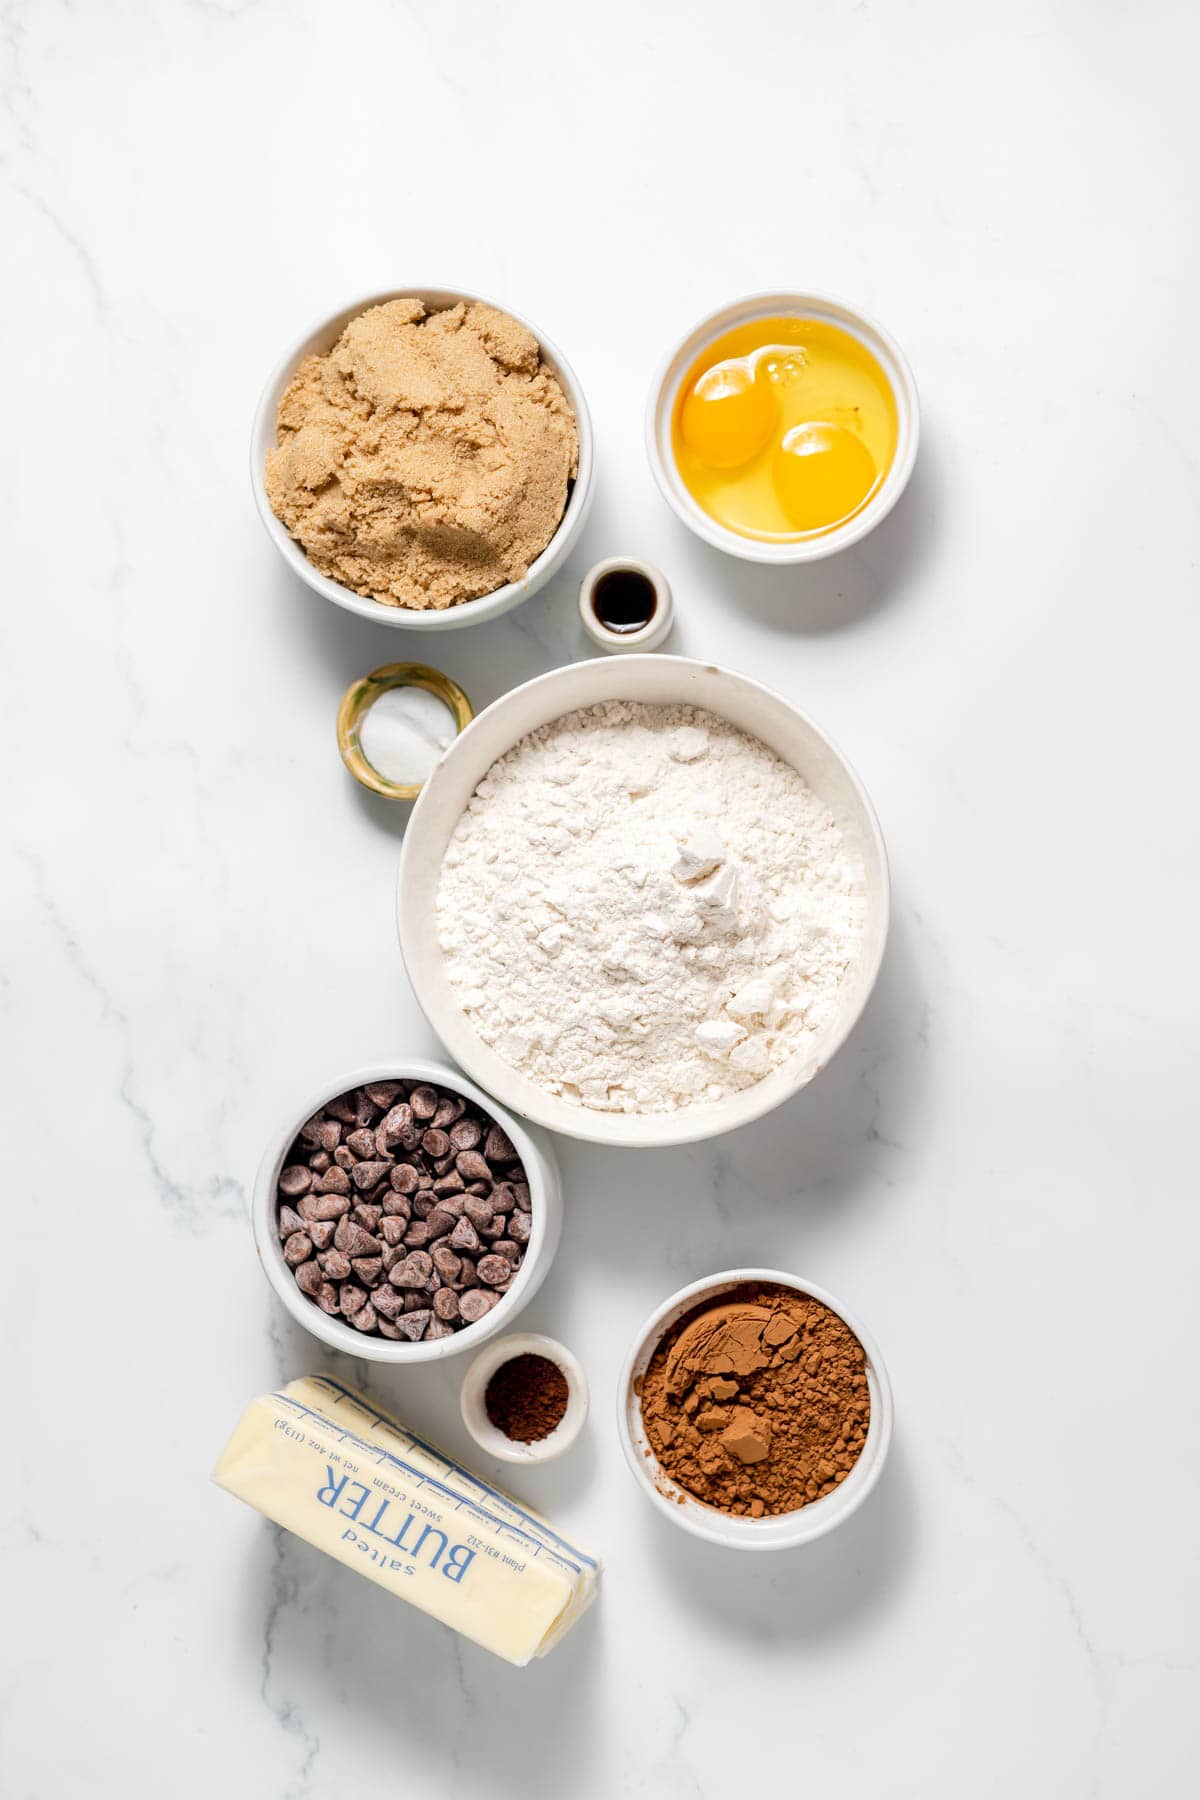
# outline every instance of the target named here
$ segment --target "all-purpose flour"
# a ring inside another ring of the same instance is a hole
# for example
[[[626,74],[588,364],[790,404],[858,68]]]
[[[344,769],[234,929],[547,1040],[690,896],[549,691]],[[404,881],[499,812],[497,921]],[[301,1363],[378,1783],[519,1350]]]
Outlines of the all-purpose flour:
[[[862,936],[862,874],[830,812],[795,772],[762,743],[715,716],[691,707],[613,702],[575,712],[533,732],[493,765],[475,791],[447,847],[438,893],[438,928],[451,983],[476,1030],[508,1064],[568,1102],[602,1110],[668,1112],[747,1087],[809,1043],[829,1015]]]

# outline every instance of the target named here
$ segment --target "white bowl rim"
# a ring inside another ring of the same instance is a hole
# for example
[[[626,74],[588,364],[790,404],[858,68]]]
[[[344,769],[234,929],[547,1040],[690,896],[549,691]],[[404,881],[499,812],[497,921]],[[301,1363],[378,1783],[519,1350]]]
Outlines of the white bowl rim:
[[[553,577],[572,550],[585,523],[593,496],[594,440],[589,408],[577,374],[557,344],[514,308],[468,289],[413,284],[369,295],[319,319],[278,361],[264,386],[255,411],[250,440],[250,476],[255,505],[264,529],[289,566],[311,589],[345,610],[392,627],[421,630],[456,629],[502,614],[527,599]],[[447,609],[425,611],[388,605],[358,593],[318,571],[272,510],[265,491],[264,462],[266,449],[275,442],[275,413],[282,388],[316,339],[344,326],[364,311],[397,298],[419,299],[435,312],[462,302],[479,302],[505,313],[529,330],[559,376],[575,413],[579,443],[579,464],[564,513],[552,538],[521,580]]]
[[[656,1307],[636,1333],[621,1370],[616,1395],[618,1433],[627,1464],[640,1487],[663,1517],[692,1535],[724,1547],[757,1553],[792,1548],[819,1539],[851,1517],[874,1489],[886,1460],[893,1432],[894,1408],[889,1376],[877,1343],[855,1315],[827,1290],[804,1277],[772,1268],[748,1267],[722,1271],[685,1285]],[[814,1298],[836,1313],[858,1338],[866,1357],[872,1411],[867,1437],[855,1468],[833,1492],[788,1514],[769,1515],[760,1521],[728,1516],[687,1494],[685,1506],[669,1496],[669,1492],[686,1493],[658,1470],[669,1490],[665,1493],[649,1470],[659,1466],[641,1452],[630,1426],[630,1413],[639,1400],[633,1390],[634,1379],[645,1368],[669,1323],[708,1296],[750,1282],[773,1283]],[[781,1520],[795,1520],[792,1530],[780,1531]],[[761,1541],[754,1541],[756,1527],[764,1527]],[[765,1528],[773,1528],[775,1535],[768,1540]],[[854,1482],[860,1468],[863,1479]]]
[[[479,1448],[493,1458],[515,1464],[548,1462],[567,1452],[577,1440],[589,1413],[589,1387],[581,1362],[563,1343],[543,1333],[517,1331],[494,1338],[473,1359],[464,1376],[460,1392],[460,1411],[465,1427]],[[483,1403],[488,1383],[502,1365],[523,1353],[539,1356],[555,1363],[567,1380],[568,1404],[557,1426],[543,1438],[526,1443],[506,1438],[488,1419]]]
[[[298,1324],[329,1347],[364,1360],[401,1364],[434,1361],[476,1349],[514,1319],[528,1299],[536,1270],[539,1285],[556,1253],[560,1228],[555,1202],[561,1203],[561,1185],[556,1158],[544,1134],[508,1110],[452,1065],[421,1058],[399,1057],[359,1067],[320,1084],[290,1126],[273,1133],[259,1165],[251,1201],[251,1220],[255,1247],[261,1267],[281,1303]],[[364,1084],[392,1079],[420,1080],[455,1091],[471,1100],[502,1126],[521,1156],[531,1188],[531,1237],[515,1282],[483,1319],[446,1338],[411,1343],[372,1337],[325,1313],[299,1291],[283,1258],[275,1224],[276,1182],[282,1163],[302,1124],[327,1101]]]
[[[785,1093],[776,1092],[773,1078],[789,1068],[786,1063],[734,1097],[740,1105],[737,1121],[705,1123],[725,1102],[660,1114],[621,1114],[565,1105],[527,1082],[519,1108],[510,1099],[502,1102],[525,1117],[561,1135],[614,1148],[658,1148],[698,1142],[751,1124],[797,1093],[828,1066],[860,1020],[878,980],[890,926],[890,876],[886,847],[877,813],[861,779],[836,742],[805,712],[777,691],[747,675],[711,661],[659,653],[645,653],[619,657],[601,656],[559,666],[508,690],[482,709],[450,746],[438,767],[444,767],[495,712],[517,706],[520,696],[569,680],[573,673],[584,668],[610,669],[618,676],[640,664],[658,669],[699,668],[777,701],[801,721],[841,767],[860,808],[864,827],[878,863],[879,886],[872,898],[878,920],[878,946],[859,964],[863,987],[859,1007],[822,1046],[821,1063]],[[442,1035],[437,1019],[427,1004],[425,979],[404,941],[406,873],[426,810],[438,804],[436,782],[430,782],[415,801],[402,844],[397,880],[397,926],[401,953],[413,992],[433,1030]],[[452,1049],[462,1067],[470,1069],[476,1034],[468,1026],[466,1038]],[[614,1135],[614,1124],[627,1119],[638,1120],[636,1135]],[[568,703],[562,712],[596,701]],[[521,731],[510,741],[515,744],[527,732]]]
[[[663,358],[651,384],[645,414],[644,440],[651,471],[660,492],[680,521],[711,546],[747,561],[776,566],[792,566],[819,560],[853,546],[884,520],[906,488],[915,463],[920,437],[920,404],[916,381],[907,358],[897,341],[873,316],[839,296],[816,290],[776,290],[746,294],[712,311],[695,323]],[[819,536],[786,541],[758,540],[742,536],[710,516],[687,493],[659,446],[659,420],[664,394],[703,347],[737,322],[777,312],[803,312],[826,316],[856,336],[883,361],[896,400],[900,434],[897,453],[880,488],[866,506],[843,525]]]

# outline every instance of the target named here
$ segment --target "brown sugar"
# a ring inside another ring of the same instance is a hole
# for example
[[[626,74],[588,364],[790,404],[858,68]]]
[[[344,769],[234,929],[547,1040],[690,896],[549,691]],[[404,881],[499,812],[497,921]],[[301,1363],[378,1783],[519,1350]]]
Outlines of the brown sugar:
[[[319,571],[364,596],[413,610],[444,609],[522,578],[558,529],[578,463],[576,418],[557,378],[542,361],[537,340],[511,316],[481,303],[466,303],[428,315],[419,299],[405,297],[369,309],[351,321],[328,354],[308,356],[298,368],[277,409],[278,446],[266,456],[265,484],[270,506]]]
[[[641,1410],[648,1440],[665,1474],[700,1501],[730,1514],[759,1516],[790,1512],[827,1494],[849,1475],[863,1449],[870,1421],[870,1400],[863,1347],[842,1319],[820,1301],[776,1284],[747,1284],[700,1304],[675,1324],[658,1345],[640,1385]]]

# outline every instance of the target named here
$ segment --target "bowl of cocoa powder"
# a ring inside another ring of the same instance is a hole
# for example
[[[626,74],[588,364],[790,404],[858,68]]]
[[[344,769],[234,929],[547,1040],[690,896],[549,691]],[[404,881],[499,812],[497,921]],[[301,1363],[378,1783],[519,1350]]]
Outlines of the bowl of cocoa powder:
[[[256,505],[267,533],[293,572],[326,600],[379,623],[413,629],[451,629],[495,617],[532,595],[558,571],[581,532],[592,497],[592,430],[581,385],[562,353],[525,319],[465,290],[413,286],[361,299],[316,325],[284,356],[264,388],[251,433],[251,478]]]
[[[558,1248],[562,1209],[559,1172],[549,1141],[448,1066],[412,1059],[357,1070],[328,1082],[289,1115],[270,1142],[260,1165],[252,1202],[252,1223],[259,1260],[275,1293],[294,1319],[326,1344],[351,1356],[382,1362],[427,1361],[474,1349],[507,1327],[540,1287]]]
[[[734,1549],[763,1550],[791,1548],[823,1536],[854,1513],[875,1486],[886,1458],[893,1424],[890,1384],[877,1346],[838,1300],[805,1279],[771,1269],[743,1268],[708,1277],[681,1289],[656,1310],[635,1338],[618,1386],[618,1423],[626,1459],[641,1488],[664,1517],[694,1535]]]

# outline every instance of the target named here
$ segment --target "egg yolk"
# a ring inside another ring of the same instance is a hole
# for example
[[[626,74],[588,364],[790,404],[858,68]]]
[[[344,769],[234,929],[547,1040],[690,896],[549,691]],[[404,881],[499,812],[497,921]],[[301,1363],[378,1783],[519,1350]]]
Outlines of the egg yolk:
[[[702,373],[687,394],[680,419],[680,430],[685,443],[712,468],[733,469],[750,461],[767,446],[777,425],[777,404],[767,384],[758,378],[748,360],[733,359],[716,364]]]
[[[857,511],[872,490],[877,474],[875,462],[862,439],[844,427],[823,421],[797,425],[787,431],[774,455],[772,471],[775,488],[785,512],[798,530],[813,531],[835,525]]]

